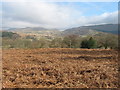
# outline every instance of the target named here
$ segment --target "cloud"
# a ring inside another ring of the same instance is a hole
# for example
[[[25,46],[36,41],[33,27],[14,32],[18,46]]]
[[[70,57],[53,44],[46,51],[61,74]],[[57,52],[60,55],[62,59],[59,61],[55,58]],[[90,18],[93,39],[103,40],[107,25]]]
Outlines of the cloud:
[[[2,12],[3,18],[3,27],[36,27],[41,26],[39,27],[56,28],[61,28],[59,29],[74,27],[74,26],[78,26],[92,24],[110,23],[116,23],[117,17],[117,11],[112,13],[104,13],[98,16],[92,16],[88,17],[83,15],[82,10],[80,10],[78,11],[77,9],[73,8],[68,4],[69,5],[64,5],[53,3],[43,2],[37,3],[39,2],[27,2],[29,3],[23,2],[19,2],[21,3],[15,2],[4,2],[3,5],[3,14]]]
[[[69,25],[69,21],[72,16],[71,15],[76,11],[70,11],[73,10],[69,7],[61,7],[58,5],[50,3],[51,4],[40,2],[42,3],[37,3],[33,2],[35,3],[8,3],[4,5],[3,6],[3,11],[4,9],[3,16],[4,20],[2,21],[5,21],[5,25],[6,27],[6,23],[12,26],[12,25],[11,24],[16,22],[30,23],[34,25],[35,24],[41,26],[46,26],[59,28],[60,27],[64,27],[68,25]],[[8,23],[12,23],[10,24]]]
[[[118,11],[114,11],[116,12],[108,13],[104,13],[100,15],[97,16],[85,17],[84,16],[79,18],[79,19],[76,24],[79,23],[81,23],[81,25],[90,25],[94,24],[92,25],[97,24],[110,24],[108,23],[117,24],[118,22]]]

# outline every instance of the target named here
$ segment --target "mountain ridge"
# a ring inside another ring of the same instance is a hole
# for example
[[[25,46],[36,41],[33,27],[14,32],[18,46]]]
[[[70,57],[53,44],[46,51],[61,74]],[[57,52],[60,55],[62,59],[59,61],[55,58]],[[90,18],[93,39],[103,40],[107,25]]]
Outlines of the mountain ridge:
[[[40,36],[45,37],[53,37],[51,38],[58,37],[62,37],[70,35],[74,35],[83,36],[92,35],[92,36],[106,33],[111,34],[116,34],[114,35],[118,34],[118,24],[103,24],[99,25],[96,25],[84,26],[69,28],[62,31],[58,30],[60,29],[52,28],[54,29],[50,28],[50,29],[42,27],[33,27],[17,28],[11,28],[6,31],[11,31],[16,33],[30,35],[36,35],[38,37],[42,37]]]

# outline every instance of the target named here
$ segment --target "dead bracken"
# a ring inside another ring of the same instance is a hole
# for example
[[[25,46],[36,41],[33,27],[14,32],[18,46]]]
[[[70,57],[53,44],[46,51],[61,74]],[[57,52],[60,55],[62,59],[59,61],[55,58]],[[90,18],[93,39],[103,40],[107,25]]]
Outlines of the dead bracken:
[[[3,88],[52,88],[50,87],[57,88],[117,88],[118,86],[118,73],[119,69],[118,67],[117,56],[118,52],[114,50],[109,50],[89,49],[78,49],[58,48],[44,48],[40,49],[25,49],[27,50],[21,49],[9,49],[3,50]]]

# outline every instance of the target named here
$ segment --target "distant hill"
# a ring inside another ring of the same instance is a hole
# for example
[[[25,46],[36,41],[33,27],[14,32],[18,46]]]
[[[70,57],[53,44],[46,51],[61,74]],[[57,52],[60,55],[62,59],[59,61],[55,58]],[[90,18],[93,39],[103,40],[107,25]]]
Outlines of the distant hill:
[[[50,30],[58,30],[56,29],[49,29],[41,27],[26,27],[24,28],[9,28],[8,31],[18,31],[18,30],[26,32],[29,31],[34,31],[32,30],[37,31]]]
[[[95,35],[101,33],[105,33],[118,34],[118,24],[105,24],[101,25],[97,25],[87,26],[83,26],[69,29],[64,30],[62,34],[63,34],[63,37],[65,35],[69,35],[73,34],[78,35]]]
[[[82,26],[85,28],[91,29],[103,32],[115,34],[118,34],[118,24],[102,24],[104,25],[100,25],[86,26]]]
[[[6,31],[9,31],[14,32],[20,34],[22,36],[30,35],[34,36],[38,38],[43,37],[45,37],[49,39],[56,37],[62,37],[70,35],[71,35],[75,34],[73,35],[86,36],[90,35],[94,36],[98,35],[102,36],[100,35],[110,34],[108,33],[113,34],[118,34],[118,24],[101,24],[103,25],[98,25],[86,26],[82,26],[73,28],[67,29],[63,31],[57,30],[59,29],[49,29],[41,27],[34,27],[18,28],[11,28]]]
[[[11,28],[6,31],[10,31],[20,34],[22,36],[30,35],[35,36],[38,38],[43,37],[45,37],[49,39],[59,36],[61,33],[62,32],[58,30],[53,28],[54,29],[49,29],[41,27],[28,27],[24,28]]]

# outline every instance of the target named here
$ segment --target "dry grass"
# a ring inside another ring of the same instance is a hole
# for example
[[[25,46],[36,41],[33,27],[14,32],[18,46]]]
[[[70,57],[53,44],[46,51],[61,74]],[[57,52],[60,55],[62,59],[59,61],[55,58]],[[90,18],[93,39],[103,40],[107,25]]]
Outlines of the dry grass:
[[[27,50],[21,49],[15,49],[3,50],[3,88],[16,88],[14,87],[21,88],[42,88],[51,87],[68,88],[116,88],[118,87],[118,76],[117,51],[113,50],[99,50],[89,49],[91,50],[83,49],[69,49],[63,48],[65,49],[25,49]]]

